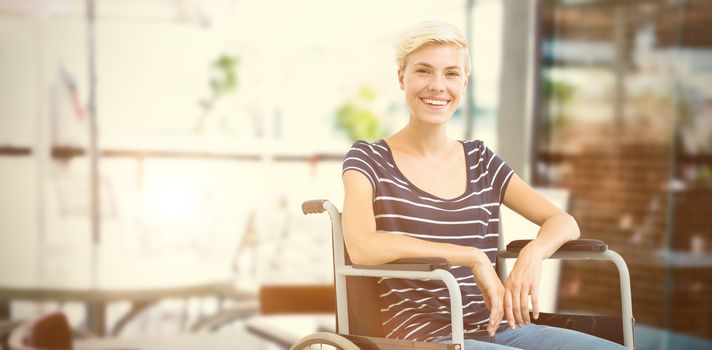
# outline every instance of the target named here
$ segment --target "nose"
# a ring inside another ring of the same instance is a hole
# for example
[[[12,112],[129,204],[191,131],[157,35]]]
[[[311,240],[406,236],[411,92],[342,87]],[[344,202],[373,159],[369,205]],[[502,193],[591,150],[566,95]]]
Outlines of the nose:
[[[445,84],[444,77],[441,76],[437,74],[433,75],[429,82],[428,89],[431,91],[437,91],[441,92],[444,91]]]

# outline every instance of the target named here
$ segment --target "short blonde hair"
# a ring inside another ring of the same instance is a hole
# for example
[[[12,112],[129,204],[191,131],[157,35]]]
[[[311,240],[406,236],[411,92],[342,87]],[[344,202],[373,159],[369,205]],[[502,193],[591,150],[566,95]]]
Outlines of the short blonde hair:
[[[438,21],[428,21],[420,24],[409,31],[396,43],[395,47],[396,51],[395,56],[399,70],[404,71],[407,61],[409,55],[424,46],[433,45],[456,45],[463,49],[465,60],[464,66],[466,75],[469,75],[471,70],[468,44],[462,32],[455,26],[446,22]]]

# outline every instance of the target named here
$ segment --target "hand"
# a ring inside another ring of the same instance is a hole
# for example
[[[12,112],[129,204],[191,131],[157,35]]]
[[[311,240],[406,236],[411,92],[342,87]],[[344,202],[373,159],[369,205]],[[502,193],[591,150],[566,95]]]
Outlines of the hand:
[[[510,327],[514,329],[515,323],[521,326],[530,323],[529,310],[529,299],[531,296],[532,313],[534,319],[538,319],[539,315],[538,304],[538,288],[540,276],[541,266],[543,259],[536,254],[524,248],[520,253],[512,270],[504,284],[505,293],[504,298],[504,311]]]
[[[495,333],[504,315],[503,305],[503,301],[505,290],[500,280],[489,259],[483,254],[471,268],[473,275],[479,289],[482,293],[486,306],[490,312],[489,321],[487,329],[490,336],[494,336]]]

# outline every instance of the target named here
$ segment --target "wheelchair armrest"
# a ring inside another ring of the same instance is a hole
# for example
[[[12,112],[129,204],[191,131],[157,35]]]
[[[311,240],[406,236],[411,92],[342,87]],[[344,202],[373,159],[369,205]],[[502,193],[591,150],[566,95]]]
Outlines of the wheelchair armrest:
[[[601,240],[589,239],[578,239],[576,240],[568,241],[559,248],[556,252],[605,252],[607,249],[607,244]],[[531,240],[515,240],[506,245],[506,252],[520,252]]]
[[[607,260],[615,264],[618,270],[620,283],[623,332],[624,345],[629,349],[635,349],[634,340],[632,302],[630,284],[630,275],[626,264],[623,258],[617,253],[608,249],[607,245],[603,241],[590,239],[580,239],[567,242],[558,249],[550,258],[556,259],[579,260]],[[531,240],[517,240],[511,242],[507,245],[506,250],[501,250],[497,253],[497,257],[506,259],[513,258],[517,258],[520,252]]]
[[[438,257],[426,257],[422,258],[404,258],[396,260],[386,264],[378,265],[368,265],[352,264],[353,267],[358,269],[379,270],[390,270],[413,271],[432,271],[437,269],[450,270],[450,265],[446,259]]]

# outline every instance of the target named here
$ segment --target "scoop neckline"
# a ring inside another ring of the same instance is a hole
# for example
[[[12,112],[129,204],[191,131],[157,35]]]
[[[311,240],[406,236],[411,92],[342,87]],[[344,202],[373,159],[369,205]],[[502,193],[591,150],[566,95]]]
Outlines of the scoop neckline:
[[[470,191],[471,178],[470,163],[468,156],[468,152],[466,148],[466,143],[461,140],[455,140],[462,145],[463,153],[465,157],[466,183],[466,187],[463,193],[456,197],[449,199],[440,197],[430,193],[422,189],[417,186],[401,172],[393,156],[393,153],[391,147],[385,139],[381,139],[380,141],[386,149],[388,158],[393,163],[393,168],[397,174],[415,190],[415,191],[441,201],[449,202],[458,200],[467,196]]]

